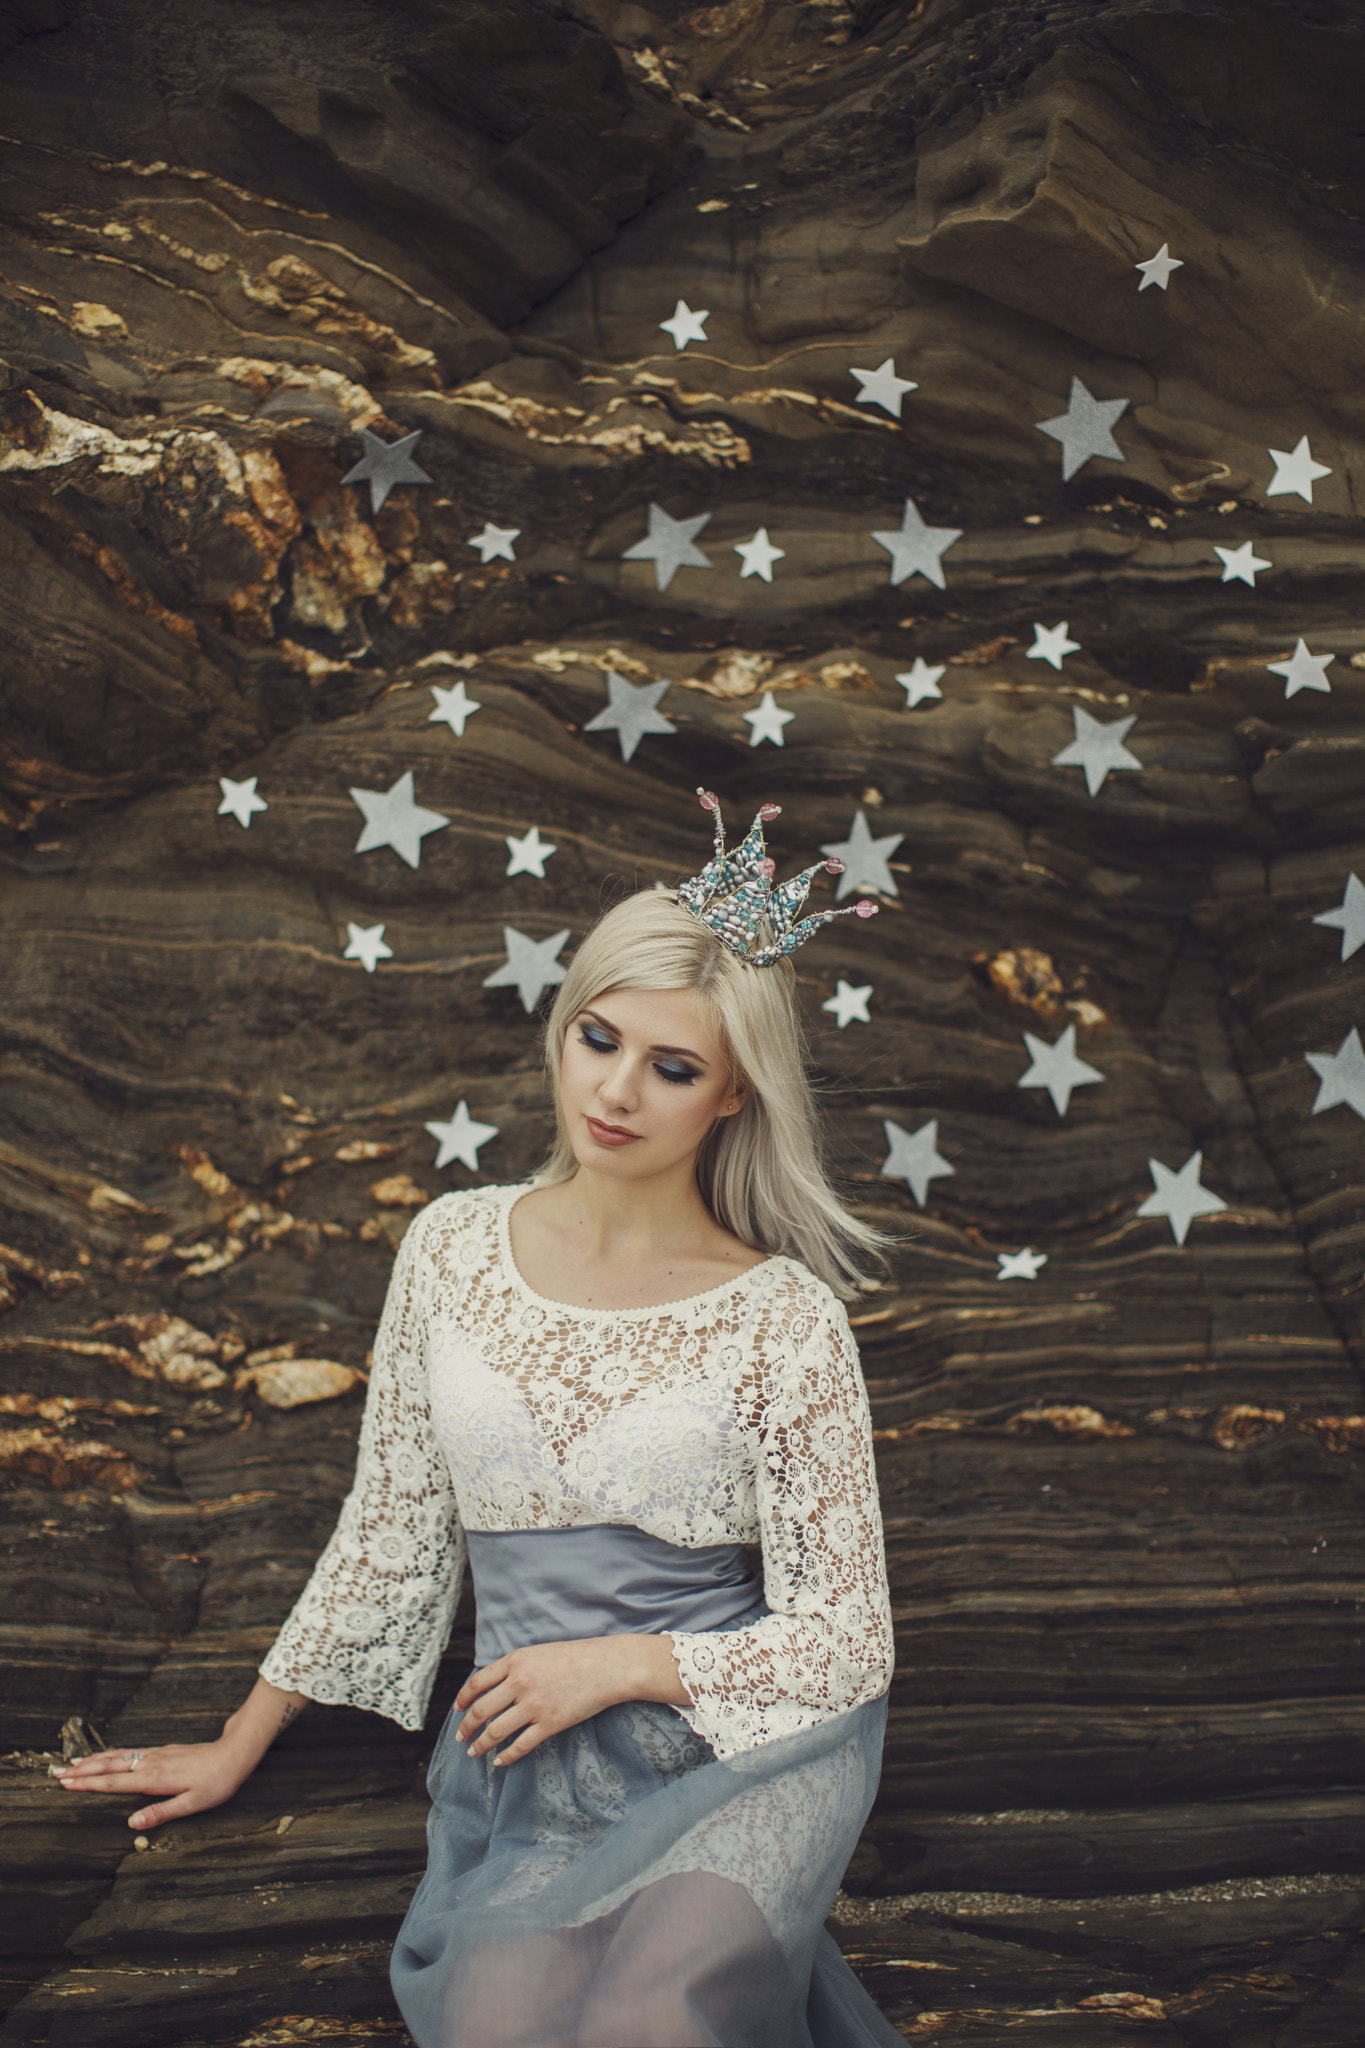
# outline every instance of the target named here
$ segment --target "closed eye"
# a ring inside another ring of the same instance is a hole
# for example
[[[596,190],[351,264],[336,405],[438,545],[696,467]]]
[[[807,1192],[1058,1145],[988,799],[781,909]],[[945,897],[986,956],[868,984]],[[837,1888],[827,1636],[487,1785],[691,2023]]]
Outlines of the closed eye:
[[[691,1085],[697,1078],[697,1070],[674,1062],[655,1062],[655,1070],[661,1078],[673,1085]],[[615,1042],[605,1033],[590,1025],[580,1026],[579,1043],[598,1054],[608,1054],[616,1050]]]

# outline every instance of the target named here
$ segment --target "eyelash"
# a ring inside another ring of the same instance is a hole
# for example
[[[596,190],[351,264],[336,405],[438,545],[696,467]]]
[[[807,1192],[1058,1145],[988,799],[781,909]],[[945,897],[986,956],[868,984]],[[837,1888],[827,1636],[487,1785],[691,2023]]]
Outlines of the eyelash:
[[[680,1068],[671,1070],[656,1062],[654,1068],[661,1078],[672,1085],[690,1085],[697,1079],[695,1070]],[[580,1027],[579,1042],[594,1052],[605,1054],[615,1050],[614,1044],[602,1034],[593,1036],[589,1027]]]

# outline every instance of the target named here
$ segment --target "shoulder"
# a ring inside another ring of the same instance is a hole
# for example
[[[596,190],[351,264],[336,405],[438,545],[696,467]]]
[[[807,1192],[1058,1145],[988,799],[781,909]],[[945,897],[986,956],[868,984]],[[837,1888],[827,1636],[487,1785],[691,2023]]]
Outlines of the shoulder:
[[[750,1284],[759,1299],[767,1342],[777,1340],[799,1352],[820,1340],[851,1351],[856,1358],[856,1347],[844,1303],[828,1285],[800,1261],[785,1255],[776,1255],[753,1269]]]
[[[494,1185],[465,1190],[452,1190],[431,1200],[411,1221],[400,1248],[399,1259],[416,1259],[422,1264],[439,1266],[468,1246],[495,1243],[501,1209],[529,1186],[530,1182],[511,1185]]]

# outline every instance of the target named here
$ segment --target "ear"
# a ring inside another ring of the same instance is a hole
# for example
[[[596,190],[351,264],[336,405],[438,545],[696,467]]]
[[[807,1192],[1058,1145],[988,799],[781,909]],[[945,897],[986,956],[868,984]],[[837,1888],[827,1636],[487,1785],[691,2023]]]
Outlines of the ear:
[[[722,1116],[737,1114],[744,1106],[752,1091],[747,1083],[736,1083],[732,1088],[729,1096],[719,1112]]]

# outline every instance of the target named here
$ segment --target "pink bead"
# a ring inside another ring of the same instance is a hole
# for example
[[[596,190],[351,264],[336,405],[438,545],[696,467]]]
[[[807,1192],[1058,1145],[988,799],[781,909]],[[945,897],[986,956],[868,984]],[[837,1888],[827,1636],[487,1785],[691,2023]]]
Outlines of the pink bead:
[[[702,807],[714,812],[718,807],[718,799],[715,794],[698,786],[697,792]]]
[[[781,814],[781,806],[771,803],[765,803],[759,807],[759,817],[764,824],[769,823]]]
[[[766,857],[758,864],[761,873],[770,877],[775,872],[776,866],[776,862],[771,858]]]
[[[845,864],[838,857],[830,857],[825,864],[825,871],[833,876],[844,872]]]
[[[862,920],[877,914],[879,906],[874,902],[864,899],[857,904],[855,912]]]

